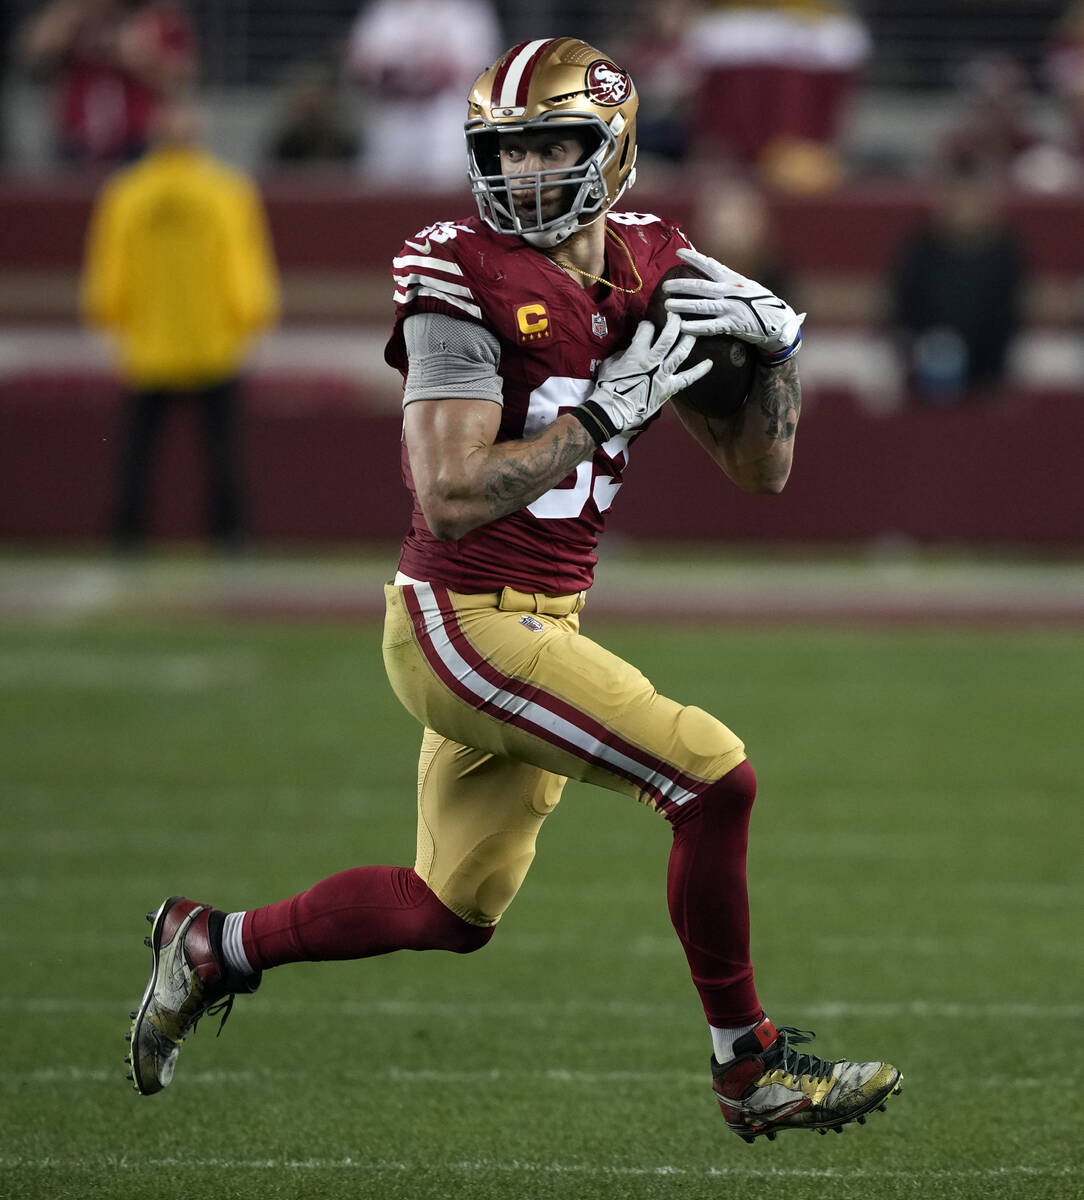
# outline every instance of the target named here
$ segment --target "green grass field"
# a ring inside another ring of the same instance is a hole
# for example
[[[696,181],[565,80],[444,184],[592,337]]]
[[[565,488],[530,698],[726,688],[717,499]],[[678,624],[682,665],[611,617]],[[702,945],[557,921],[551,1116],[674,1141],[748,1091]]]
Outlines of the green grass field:
[[[727,1132],[709,1092],[709,1041],[666,914],[663,889],[669,830],[659,818],[614,796],[573,785],[543,833],[534,870],[490,947],[471,957],[405,954],[356,963],[291,966],[268,975],[259,996],[240,1002],[220,1039],[210,1019],[187,1045],[171,1090],[140,1099],[124,1079],[125,1028],[146,979],[145,912],[175,890],[231,908],[276,900],[350,864],[412,861],[415,728],[385,687],[376,626],[98,620],[67,625],[14,620],[0,627],[0,827],[1,951],[0,1194],[5,1197],[376,1198],[815,1197],[1077,1197],[1084,1186],[1078,1089],[1081,1073],[1084,633],[1044,631],[718,629],[587,627],[643,667],[662,691],[713,710],[743,735],[760,777],[750,867],[759,991],[776,1021],[816,1030],[823,1056],[889,1057],[905,1071],[905,1092],[864,1127],[825,1137],[795,1133],[749,1147]]]

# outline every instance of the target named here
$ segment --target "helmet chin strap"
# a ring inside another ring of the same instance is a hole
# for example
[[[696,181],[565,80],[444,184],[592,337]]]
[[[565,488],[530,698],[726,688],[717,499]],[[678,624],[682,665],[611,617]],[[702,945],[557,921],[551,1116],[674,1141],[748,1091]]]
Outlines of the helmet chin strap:
[[[607,209],[595,213],[587,220],[582,220],[570,214],[568,220],[557,227],[543,232],[534,231],[521,233],[520,236],[531,245],[540,249],[548,249],[561,244],[577,233],[589,227],[605,217]]]
[[[635,166],[629,173],[624,183],[611,203],[603,210],[593,213],[589,220],[580,220],[579,216],[569,213],[567,219],[555,227],[544,231],[521,232],[519,236],[529,244],[539,249],[549,249],[561,244],[577,232],[588,227],[604,217],[612,208],[628,188],[636,181],[636,171]]]
[[[561,244],[583,227],[576,219],[571,219],[569,224],[543,231],[524,232],[519,235],[529,244],[538,249],[549,249]]]

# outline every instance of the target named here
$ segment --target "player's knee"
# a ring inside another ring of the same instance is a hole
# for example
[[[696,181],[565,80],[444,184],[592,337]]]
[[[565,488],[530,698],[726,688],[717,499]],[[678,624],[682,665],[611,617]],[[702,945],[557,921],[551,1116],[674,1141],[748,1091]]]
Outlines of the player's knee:
[[[673,752],[684,768],[700,778],[720,778],[733,766],[744,750],[742,742],[728,727],[707,711],[695,705],[687,705],[680,710],[672,728]]]
[[[700,796],[701,805],[714,805],[718,804],[751,808],[756,797],[757,783],[755,772],[749,760],[745,759],[735,767],[712,784]]]
[[[491,939],[496,930],[496,925],[484,926],[472,925],[460,918],[456,918],[459,924],[445,948],[456,954],[469,954],[477,951],[484,947]]]
[[[464,855],[454,870],[431,879],[430,886],[448,910],[474,928],[491,929],[500,919],[516,895],[534,857],[534,837],[539,823],[536,819],[529,830],[509,830],[482,838],[474,848]]]
[[[703,819],[711,820],[713,815],[731,816],[737,812],[744,812],[747,819],[756,795],[756,775],[747,759],[743,761],[700,791],[693,800],[667,810],[666,815],[675,831]]]
[[[443,950],[460,954],[472,953],[487,944],[495,930],[495,924],[476,924],[466,919],[442,901],[412,869],[407,874],[412,936],[406,940],[404,948],[419,950]]]
[[[436,896],[431,896],[435,904],[429,922],[429,931],[437,949],[448,950],[454,954],[471,954],[485,946],[497,929],[497,925],[474,925],[438,902]]]

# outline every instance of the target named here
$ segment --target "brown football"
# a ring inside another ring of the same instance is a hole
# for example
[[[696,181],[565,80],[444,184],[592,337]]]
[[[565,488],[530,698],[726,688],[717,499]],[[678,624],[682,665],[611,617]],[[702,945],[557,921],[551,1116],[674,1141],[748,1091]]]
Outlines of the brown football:
[[[677,398],[701,414],[711,417],[727,417],[743,405],[753,384],[756,363],[754,350],[745,342],[726,334],[698,337],[681,370],[686,370],[708,357],[714,363],[707,375],[680,392]],[[664,305],[666,297],[661,286],[667,279],[702,276],[691,267],[679,264],[665,273],[652,295],[645,315],[659,332],[665,323],[667,315]]]

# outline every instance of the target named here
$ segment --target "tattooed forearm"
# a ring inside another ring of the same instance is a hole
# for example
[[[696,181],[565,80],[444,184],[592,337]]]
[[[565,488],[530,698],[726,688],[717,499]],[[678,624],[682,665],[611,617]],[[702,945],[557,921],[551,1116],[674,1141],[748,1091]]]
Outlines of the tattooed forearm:
[[[683,404],[680,395],[672,401],[687,424],[697,427],[697,436],[702,440],[720,448],[741,442],[747,432],[750,438],[773,442],[788,442],[794,439],[801,408],[801,386],[796,364],[789,362],[781,366],[769,368],[763,367],[758,371],[748,400],[726,417],[705,417]]]
[[[777,367],[758,369],[751,394],[739,409],[724,417],[706,417],[683,402],[679,393],[671,402],[686,428],[737,486],[748,492],[779,492],[784,487],[790,472],[801,405],[800,383],[796,364],[790,362]]]
[[[516,442],[498,444],[492,447],[493,453],[482,480],[482,489],[490,520],[517,510],[536,499],[565,478],[579,463],[592,455],[596,446],[581,422],[573,420],[560,420],[532,437]]]
[[[765,434],[770,439],[787,442],[794,438],[801,409],[801,387],[796,364],[791,360],[778,367],[760,369],[754,390],[760,411],[765,421]]]

